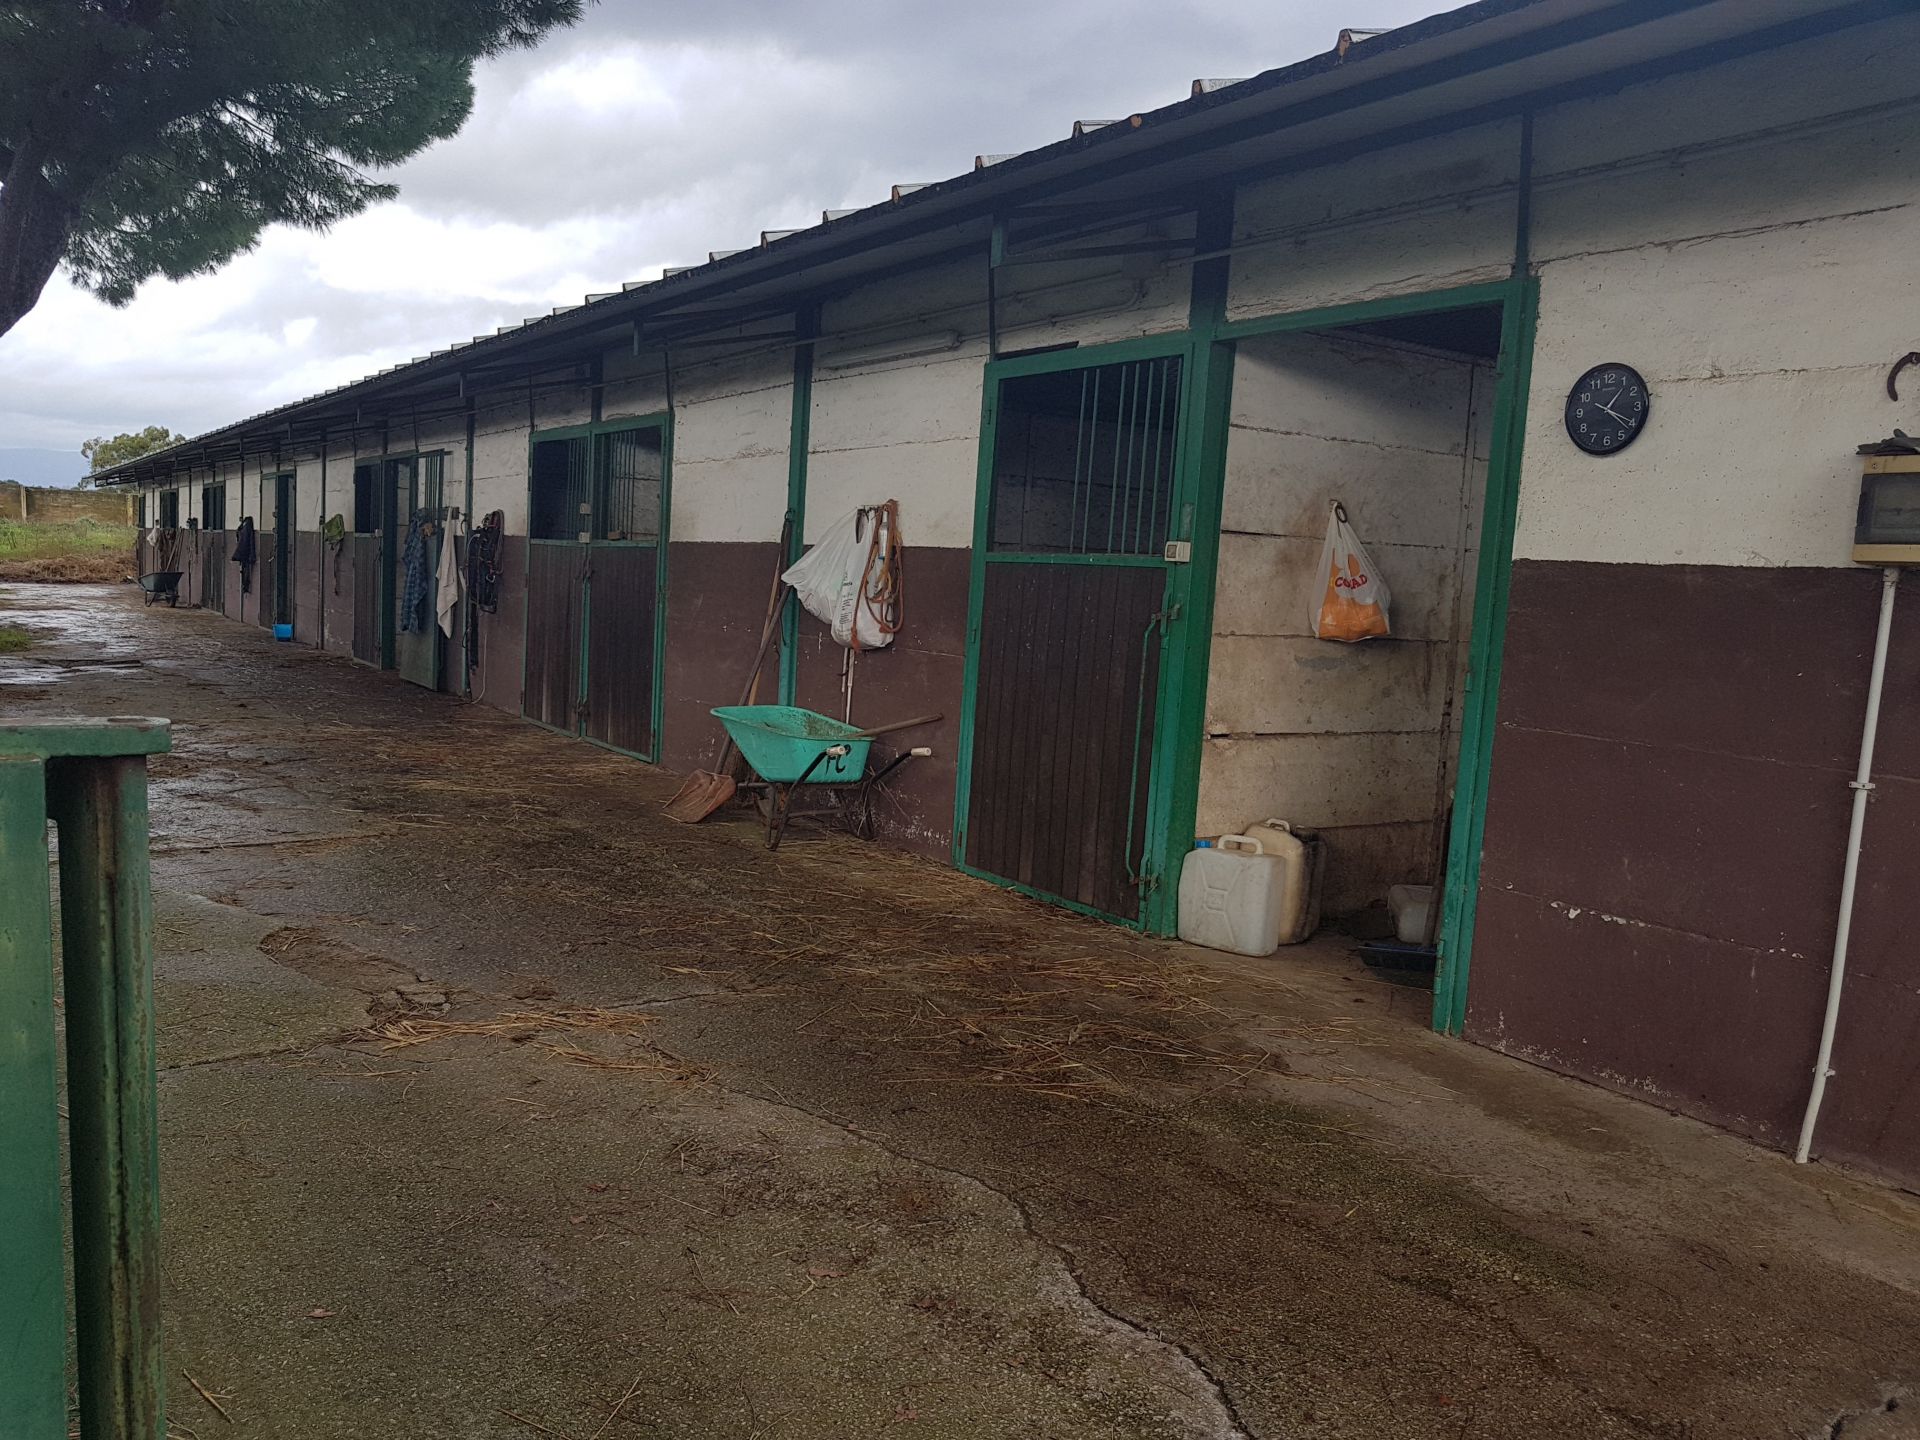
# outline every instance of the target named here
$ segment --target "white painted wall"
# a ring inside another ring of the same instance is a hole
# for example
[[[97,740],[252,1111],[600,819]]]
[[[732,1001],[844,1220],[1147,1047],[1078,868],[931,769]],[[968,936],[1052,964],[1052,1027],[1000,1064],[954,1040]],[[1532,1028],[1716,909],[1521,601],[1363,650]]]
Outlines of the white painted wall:
[[[1388,883],[1429,880],[1457,742],[1458,696],[1472,614],[1472,590],[1486,473],[1483,410],[1492,388],[1484,365],[1384,341],[1295,333],[1243,343],[1236,361],[1198,823],[1199,834],[1230,833],[1271,815],[1324,831],[1331,847],[1328,905],[1336,913],[1380,900]],[[1393,639],[1351,644],[1316,639],[1310,621],[1324,582],[1319,567],[1330,499],[1340,499],[1392,590]]]
[[[1534,247],[1542,286],[1515,554],[1527,559],[1758,566],[1846,566],[1860,475],[1855,446],[1899,427],[1920,431],[1920,378],[1903,404],[1889,403],[1882,384],[1891,361],[1920,344],[1910,258],[1920,253],[1920,72],[1910,63],[1920,24],[1908,17],[1552,111],[1538,120]],[[1650,381],[1654,415],[1642,439],[1616,457],[1586,458],[1568,443],[1561,418],[1568,388],[1593,363],[1634,364]],[[1720,142],[1767,128],[1774,137],[1626,170],[1569,178],[1569,172],[1687,145]],[[1866,107],[1871,113],[1806,129],[1808,119]]]
[[[809,543],[855,508],[898,498],[902,538],[908,546],[963,547],[971,544],[986,343],[984,257],[877,284],[824,308],[812,386],[805,540]]]
[[[675,542],[769,542],[778,539],[786,507],[792,398],[793,351],[759,341],[732,347],[694,349],[672,356],[674,373],[670,539]],[[764,333],[782,328],[777,321],[750,328]],[[666,408],[663,393],[657,408]]]
[[[475,410],[474,468],[472,506],[475,515],[481,518],[496,510],[503,511],[505,533],[524,537],[528,523],[529,408],[525,395],[484,395]]]

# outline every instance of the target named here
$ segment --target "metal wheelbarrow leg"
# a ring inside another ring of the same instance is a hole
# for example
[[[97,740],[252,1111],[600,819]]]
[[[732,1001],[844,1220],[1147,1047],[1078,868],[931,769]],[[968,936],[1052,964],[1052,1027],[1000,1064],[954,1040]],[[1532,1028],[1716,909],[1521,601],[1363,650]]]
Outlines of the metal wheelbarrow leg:
[[[807,783],[816,769],[830,758],[840,759],[848,752],[846,745],[835,745],[820,751],[807,766],[798,779],[790,783],[768,782],[770,808],[767,819],[767,847],[771,852],[779,848],[788,822],[791,817],[794,797],[799,787]]]

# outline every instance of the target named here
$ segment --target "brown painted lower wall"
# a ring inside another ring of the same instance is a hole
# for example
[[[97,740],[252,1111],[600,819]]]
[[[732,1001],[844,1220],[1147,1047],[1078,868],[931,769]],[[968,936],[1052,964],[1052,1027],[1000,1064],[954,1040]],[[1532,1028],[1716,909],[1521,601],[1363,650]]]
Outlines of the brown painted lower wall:
[[[1798,1132],[1820,1030],[1879,594],[1877,571],[1577,564],[1520,561],[1515,564],[1469,991],[1468,1037],[1785,1147]],[[1844,1005],[1817,1151],[1909,1180],[1920,1179],[1920,893],[1912,880],[1920,822],[1920,586],[1898,607]]]
[[[502,538],[499,561],[500,579],[497,610],[479,615],[480,660],[470,676],[475,700],[520,715],[524,652],[526,564],[527,544],[524,536],[508,536]]]
[[[970,580],[970,552],[962,549],[909,547],[905,554],[904,624],[894,643],[883,650],[861,653],[855,662],[852,717],[859,724],[881,724],[937,713],[943,717],[937,724],[877,741],[871,763],[878,765],[902,748],[932,747],[932,758],[910,760],[888,781],[887,800],[875,808],[881,838],[941,860],[951,857],[958,745],[964,685],[965,641]],[[846,651],[835,643],[825,625],[803,614],[800,633],[797,704],[840,718],[847,711],[840,678]]]
[[[321,612],[316,582],[322,571],[323,546],[318,532],[296,532],[293,547],[293,567],[291,596],[295,639],[305,644],[319,645],[321,637]]]
[[[668,546],[667,640],[662,660],[663,714],[660,755],[663,766],[682,771],[713,767],[723,735],[710,712],[713,707],[738,704],[762,636],[779,549],[776,542],[755,543],[677,543]],[[777,703],[779,693],[777,652],[769,655],[757,694],[761,703]]]
[[[355,584],[355,554],[353,544],[347,543],[335,550],[323,547],[324,559],[320,594],[317,599],[324,609],[325,623],[324,645],[328,651],[348,655],[352,654],[353,636]]]

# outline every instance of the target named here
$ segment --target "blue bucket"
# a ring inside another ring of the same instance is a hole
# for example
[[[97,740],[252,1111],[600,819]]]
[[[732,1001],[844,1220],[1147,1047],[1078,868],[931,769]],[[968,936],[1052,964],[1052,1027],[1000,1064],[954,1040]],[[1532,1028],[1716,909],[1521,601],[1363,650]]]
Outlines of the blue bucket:
[[[274,639],[281,641],[291,641],[294,637],[294,626],[289,623],[276,623],[273,627]]]

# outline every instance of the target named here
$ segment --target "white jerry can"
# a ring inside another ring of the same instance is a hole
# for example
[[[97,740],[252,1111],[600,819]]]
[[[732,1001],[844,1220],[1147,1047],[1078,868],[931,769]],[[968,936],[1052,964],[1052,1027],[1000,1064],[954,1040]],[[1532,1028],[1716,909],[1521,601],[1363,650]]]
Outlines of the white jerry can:
[[[1279,944],[1294,944],[1307,940],[1319,927],[1326,861],[1326,846],[1315,831],[1298,829],[1282,819],[1269,819],[1247,828],[1244,835],[1261,842],[1264,853],[1277,859],[1286,873],[1285,886],[1287,897],[1280,928]]]
[[[1180,877],[1177,933],[1181,940],[1210,948],[1253,956],[1266,956],[1277,950],[1287,896],[1281,860],[1264,853],[1262,841],[1244,836],[1224,836],[1210,848],[1194,848],[1185,855]]]

